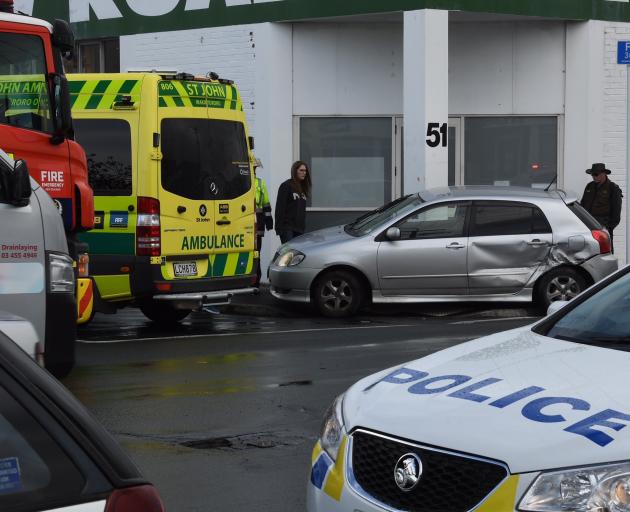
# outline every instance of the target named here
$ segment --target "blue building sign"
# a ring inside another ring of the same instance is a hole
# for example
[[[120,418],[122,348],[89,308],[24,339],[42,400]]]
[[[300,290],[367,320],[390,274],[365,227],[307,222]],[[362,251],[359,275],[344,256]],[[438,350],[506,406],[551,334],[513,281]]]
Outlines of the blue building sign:
[[[630,41],[618,41],[617,64],[626,64],[630,65]]]

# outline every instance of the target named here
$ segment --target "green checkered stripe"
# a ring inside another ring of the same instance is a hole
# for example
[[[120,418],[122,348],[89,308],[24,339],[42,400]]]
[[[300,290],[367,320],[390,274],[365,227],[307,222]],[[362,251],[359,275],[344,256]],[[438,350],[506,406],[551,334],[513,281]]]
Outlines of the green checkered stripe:
[[[172,81],[166,80],[159,82],[158,86],[159,98],[159,107],[166,108],[189,107],[211,108],[242,111],[243,107],[236,87],[230,85],[211,82]]]
[[[139,106],[141,82],[137,80],[71,80],[69,84],[72,108],[78,110],[87,110],[110,109],[114,102],[122,100],[122,96],[130,96],[132,101],[136,107]]]
[[[210,263],[208,272],[205,277],[225,277],[252,274],[254,267],[254,252],[243,252],[239,253],[229,253],[210,255]]]

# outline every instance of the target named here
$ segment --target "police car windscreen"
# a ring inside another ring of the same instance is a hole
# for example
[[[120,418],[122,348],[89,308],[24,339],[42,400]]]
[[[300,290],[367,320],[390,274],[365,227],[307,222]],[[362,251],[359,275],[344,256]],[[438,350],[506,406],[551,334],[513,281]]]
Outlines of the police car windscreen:
[[[162,120],[161,131],[162,160],[161,165],[161,181],[163,189],[183,197],[196,200],[233,199],[245,194],[251,188],[251,181],[244,125],[240,122],[206,119],[183,119],[171,118]]]

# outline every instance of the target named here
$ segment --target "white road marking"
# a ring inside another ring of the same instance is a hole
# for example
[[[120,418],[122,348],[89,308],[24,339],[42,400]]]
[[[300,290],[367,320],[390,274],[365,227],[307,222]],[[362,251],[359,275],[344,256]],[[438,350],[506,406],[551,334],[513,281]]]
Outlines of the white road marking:
[[[479,323],[490,322],[502,321],[511,320],[521,320],[530,319],[534,321],[541,319],[541,317],[523,316],[518,317],[498,318],[471,320],[464,321],[450,322],[451,325],[458,325]]]
[[[364,326],[342,327],[320,328],[290,330],[268,331],[253,331],[220,333],[214,333],[194,335],[159,337],[135,338],[104,340],[84,340],[78,339],[77,342],[88,344],[115,343],[121,343],[133,341],[153,341],[166,340],[189,339],[208,337],[218,337],[255,335],[276,334],[308,333],[313,332],[352,330],[357,330],[413,327],[419,324],[397,324],[395,325],[382,325]]]

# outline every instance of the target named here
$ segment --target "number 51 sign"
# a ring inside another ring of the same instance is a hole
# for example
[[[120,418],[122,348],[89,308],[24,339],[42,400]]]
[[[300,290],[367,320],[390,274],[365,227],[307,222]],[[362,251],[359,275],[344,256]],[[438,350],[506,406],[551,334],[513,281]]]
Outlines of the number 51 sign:
[[[447,145],[447,123],[430,122],[427,126],[427,137],[426,142],[428,146],[434,148],[439,146],[446,147]]]

